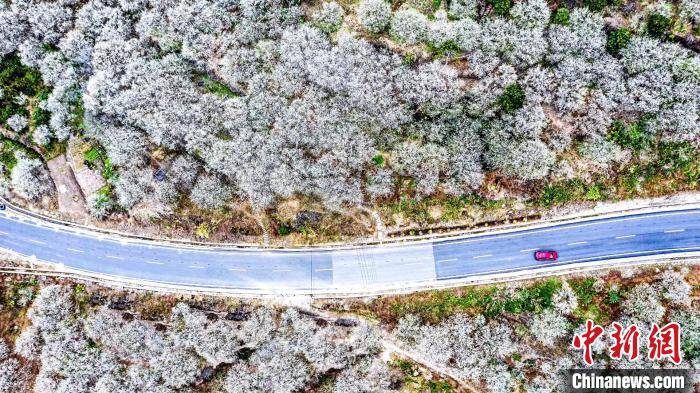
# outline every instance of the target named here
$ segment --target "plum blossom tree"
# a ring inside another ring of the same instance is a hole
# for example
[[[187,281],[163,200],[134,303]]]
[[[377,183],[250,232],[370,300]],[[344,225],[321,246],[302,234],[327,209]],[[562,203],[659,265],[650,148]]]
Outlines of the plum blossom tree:
[[[414,9],[398,10],[392,17],[390,29],[390,33],[396,40],[410,45],[422,42],[427,39],[428,29],[428,21],[426,16]]]
[[[546,311],[534,316],[530,323],[530,331],[536,340],[547,346],[554,346],[557,342],[569,333],[568,325],[568,320],[560,314],[554,311]]]
[[[341,5],[333,1],[331,2],[323,2],[320,9],[315,12],[313,16],[316,24],[320,30],[329,33],[337,31],[342,24],[345,13]]]
[[[665,314],[666,310],[660,300],[658,292],[654,290],[650,284],[643,283],[635,286],[627,293],[626,299],[623,303],[624,315],[632,321],[649,324],[654,323],[660,323]]]
[[[15,114],[7,119],[7,124],[10,128],[16,132],[23,132],[27,127],[29,123],[27,118],[19,114]]]
[[[31,158],[22,153],[16,153],[17,162],[11,173],[11,184],[15,192],[22,197],[26,199],[35,201],[44,196],[51,195],[54,191],[54,186],[48,171],[40,159]]]
[[[686,280],[682,271],[676,271],[672,269],[666,269],[661,275],[661,279],[658,283],[662,293],[662,297],[667,300],[673,305],[689,307],[692,301],[691,295],[692,287]]]
[[[365,30],[371,33],[381,33],[389,24],[391,16],[391,9],[389,3],[383,0],[364,0],[359,3],[356,11],[358,20]]]

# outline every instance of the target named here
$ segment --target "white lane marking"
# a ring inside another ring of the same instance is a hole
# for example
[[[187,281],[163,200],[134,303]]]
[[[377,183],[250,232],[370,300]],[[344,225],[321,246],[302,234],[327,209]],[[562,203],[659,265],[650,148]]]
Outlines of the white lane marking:
[[[292,270],[290,269],[274,269],[271,271],[276,272],[288,272]]]
[[[3,231],[0,231],[0,234],[4,235],[8,235],[8,233]]]
[[[123,257],[108,255],[104,256],[107,258],[108,258],[120,260],[121,260],[125,259]]]
[[[248,270],[246,269],[234,268],[230,268],[227,270],[231,271],[244,272]]]
[[[331,268],[320,268],[322,269],[318,269],[314,270],[317,272],[330,271],[334,270]]]
[[[490,254],[483,254],[485,255],[474,256],[473,259],[484,258],[490,257],[494,255]]]
[[[454,259],[450,259],[438,260],[437,263],[451,262],[456,261],[458,260],[455,257]]]
[[[616,239],[622,239],[633,238],[637,236],[635,235],[626,235],[622,236],[618,236],[614,238]]]
[[[83,253],[84,251],[77,249],[71,248],[67,248],[68,251],[70,251],[78,253]]]
[[[408,266],[421,265],[424,263],[420,262],[410,262],[408,263],[401,264],[404,266]]]
[[[163,265],[165,263],[154,261],[146,261],[147,264],[159,265]]]
[[[200,266],[191,265],[187,267],[190,267],[188,268],[197,269],[203,269],[206,267]]]
[[[32,239],[28,239],[28,241],[34,243],[42,245],[43,245],[47,244],[45,243],[44,242]]]
[[[680,215],[691,215],[700,214],[700,211],[685,211],[681,212],[676,212],[665,214],[664,213],[645,215],[640,217],[626,217],[615,219],[604,219],[598,222],[587,222],[575,225],[566,226],[566,224],[554,224],[554,226],[537,229],[530,229],[524,228],[515,233],[508,233],[501,235],[478,234],[474,236],[477,238],[468,238],[464,240],[454,241],[447,239],[443,243],[434,244],[434,247],[441,247],[464,243],[471,243],[475,242],[488,241],[496,239],[524,236],[540,233],[552,232],[577,228],[621,222],[630,221],[634,221]]]
[[[578,242],[574,242],[566,244],[570,246],[575,245],[581,245],[589,243],[586,241],[580,241]]]
[[[533,249],[528,249],[520,250],[520,252],[530,252],[538,250],[538,248],[531,248]]]
[[[677,229],[673,230],[667,230],[663,232],[665,233],[676,233],[683,232],[686,230],[684,229]]]

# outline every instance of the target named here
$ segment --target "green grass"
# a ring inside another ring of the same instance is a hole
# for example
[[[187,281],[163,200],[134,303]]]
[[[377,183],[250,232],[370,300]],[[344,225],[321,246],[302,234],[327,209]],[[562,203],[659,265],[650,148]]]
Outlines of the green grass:
[[[233,90],[224,84],[215,80],[207,75],[201,76],[201,78],[205,91],[215,94],[225,98],[230,98],[239,96]]]
[[[545,207],[550,207],[576,201],[585,201],[583,200],[596,201],[606,199],[608,195],[605,185],[599,183],[587,184],[583,181],[579,179],[568,179],[544,185],[539,195],[533,199],[532,203],[536,206]]]
[[[654,142],[654,136],[648,130],[648,122],[652,119],[648,116],[643,116],[638,122],[628,125],[618,120],[613,121],[609,130],[608,138],[622,147],[631,149],[636,152],[649,148]]]
[[[110,159],[108,158],[104,158],[103,163],[102,177],[106,180],[109,181],[115,180],[117,175],[116,171],[115,171]]]
[[[428,49],[435,57],[440,58],[445,58],[450,56],[454,56],[456,54],[461,52],[458,45],[453,41],[451,40],[439,46],[435,46],[431,44],[428,45]]]
[[[85,131],[86,127],[84,123],[84,116],[85,112],[83,104],[82,96],[83,95],[79,94],[73,103],[72,108],[72,115],[71,126],[73,130],[78,131]]]
[[[523,107],[525,100],[525,93],[523,89],[518,83],[507,85],[502,95],[498,99],[497,101],[502,110],[507,113],[511,113]]]
[[[378,167],[384,167],[385,165],[385,157],[379,153],[372,158],[372,162]]]
[[[84,153],[84,160],[88,162],[88,166],[94,167],[98,161],[102,163],[102,170],[101,174],[104,179],[109,182],[116,179],[117,174],[109,158],[104,151],[101,146],[96,146]]]
[[[452,315],[459,313],[481,314],[487,317],[494,317],[505,313],[514,314],[529,312],[539,312],[553,307],[552,297],[561,287],[561,282],[557,279],[552,278],[535,283],[512,292],[502,287],[494,286],[476,288],[472,287],[463,288],[458,291],[452,290],[445,290],[426,292],[407,296],[403,298],[385,298],[376,300],[370,307],[378,309],[379,317],[386,320],[397,320],[406,315],[411,314],[417,315],[425,321],[438,322]]]
[[[450,393],[454,392],[453,388],[447,381],[439,380],[425,379],[416,364],[410,361],[401,359],[395,359],[389,364],[399,370],[400,370],[404,377],[404,382],[405,384],[414,386],[414,390],[410,391],[437,393]]]
[[[620,293],[603,292],[599,293],[595,288],[595,279],[590,278],[584,279],[571,279],[568,282],[576,295],[578,300],[578,307],[574,311],[574,315],[581,321],[590,319],[600,324],[607,324],[611,319],[609,306],[620,301]],[[615,302],[610,303],[606,302],[611,299]]]
[[[94,147],[84,153],[84,158],[87,162],[92,163],[95,161],[100,159],[102,155],[100,151],[96,148]]]

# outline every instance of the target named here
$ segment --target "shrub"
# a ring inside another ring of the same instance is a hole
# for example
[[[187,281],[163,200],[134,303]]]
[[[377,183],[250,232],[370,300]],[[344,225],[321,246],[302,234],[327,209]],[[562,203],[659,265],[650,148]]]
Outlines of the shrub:
[[[564,6],[559,6],[555,12],[552,16],[552,23],[560,25],[568,25],[569,23],[569,12],[568,8]]]
[[[584,3],[587,8],[593,11],[594,11],[598,12],[604,9],[607,4],[607,0],[586,0]]]
[[[389,3],[383,0],[363,0],[359,5],[357,9],[357,16],[360,23],[367,32],[376,34],[384,31],[390,22],[391,14],[391,8]]]
[[[635,151],[639,151],[649,147],[653,141],[653,135],[647,131],[648,117],[644,117],[636,123],[629,126],[618,120],[614,121],[611,126],[608,135],[611,140],[623,147],[631,149]]]
[[[626,47],[631,39],[632,35],[629,29],[624,28],[620,28],[613,31],[609,34],[607,42],[606,47],[607,52],[614,56],[618,56],[620,53],[620,51]]]
[[[209,76],[206,75],[202,77],[202,82],[205,90],[210,93],[216,94],[224,98],[229,97],[235,97],[239,95],[233,91],[233,90],[224,84],[220,82],[215,80]]]
[[[513,4],[511,0],[487,0],[486,3],[491,6],[492,12],[498,15],[504,16],[508,15],[511,8]]]
[[[498,103],[502,110],[507,113],[511,113],[523,107],[525,100],[525,93],[523,89],[519,84],[515,83],[507,86],[502,94],[498,99]]]
[[[661,39],[665,38],[668,30],[670,26],[671,22],[669,18],[660,14],[653,14],[648,17],[646,29],[647,29],[647,33],[653,37]]]

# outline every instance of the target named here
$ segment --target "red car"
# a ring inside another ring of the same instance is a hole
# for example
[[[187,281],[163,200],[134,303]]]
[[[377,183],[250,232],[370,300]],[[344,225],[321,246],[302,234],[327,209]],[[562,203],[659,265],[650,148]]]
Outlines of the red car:
[[[556,261],[558,258],[558,254],[556,251],[550,250],[539,250],[534,253],[534,256],[535,260],[540,261]]]

